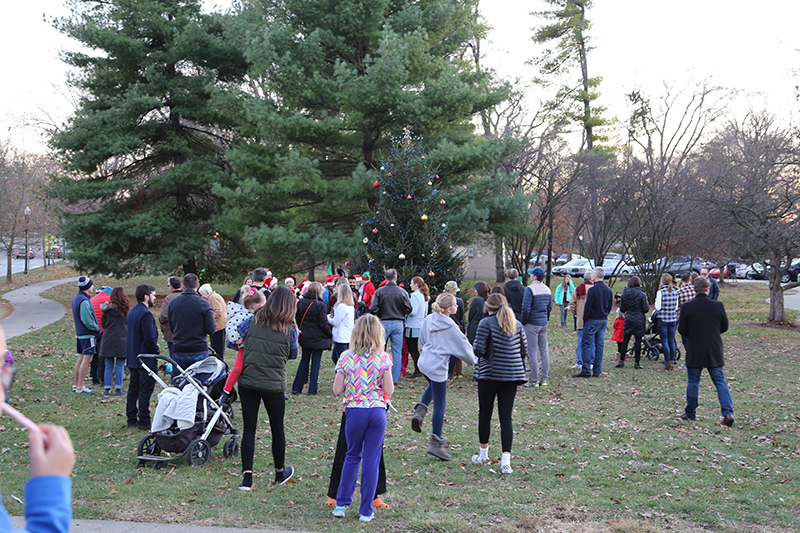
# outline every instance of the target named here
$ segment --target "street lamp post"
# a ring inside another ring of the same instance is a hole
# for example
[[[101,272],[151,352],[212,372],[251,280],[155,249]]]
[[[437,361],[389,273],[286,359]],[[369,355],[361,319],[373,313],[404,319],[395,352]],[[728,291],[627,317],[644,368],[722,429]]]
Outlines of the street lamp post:
[[[24,211],[25,227],[25,249],[24,253],[25,257],[24,275],[28,275],[28,230],[29,221],[31,209],[27,205]]]

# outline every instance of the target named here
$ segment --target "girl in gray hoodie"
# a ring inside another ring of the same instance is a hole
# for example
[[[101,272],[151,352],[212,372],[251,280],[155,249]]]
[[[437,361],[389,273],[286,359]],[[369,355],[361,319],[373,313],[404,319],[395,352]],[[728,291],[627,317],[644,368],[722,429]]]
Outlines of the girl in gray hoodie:
[[[448,461],[453,458],[443,449],[448,439],[442,438],[442,433],[446,404],[447,377],[449,360],[452,355],[471,365],[475,365],[477,361],[471,345],[456,323],[449,317],[457,311],[457,300],[452,294],[444,293],[439,295],[432,307],[433,312],[424,320],[420,333],[421,354],[419,360],[419,368],[429,383],[420,400],[414,407],[414,414],[412,418],[412,429],[417,432],[421,432],[421,424],[431,402],[434,403],[431,440],[427,452],[442,460]]]

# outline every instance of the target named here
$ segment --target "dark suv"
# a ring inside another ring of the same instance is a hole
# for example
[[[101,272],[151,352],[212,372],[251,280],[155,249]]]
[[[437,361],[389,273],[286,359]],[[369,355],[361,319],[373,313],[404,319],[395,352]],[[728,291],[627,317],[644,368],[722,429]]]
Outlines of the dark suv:
[[[798,278],[800,274],[800,260],[796,260],[798,261],[793,262],[786,273],[781,277],[781,283],[785,283],[794,282],[798,281]]]

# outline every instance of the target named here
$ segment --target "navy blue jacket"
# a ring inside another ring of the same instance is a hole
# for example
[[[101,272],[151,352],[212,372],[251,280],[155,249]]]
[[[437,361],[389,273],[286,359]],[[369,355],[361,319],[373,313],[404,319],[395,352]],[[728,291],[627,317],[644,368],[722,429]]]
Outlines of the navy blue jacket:
[[[708,277],[710,284],[710,290],[708,295],[710,299],[715,301],[719,299],[719,286],[717,282],[714,278],[709,275]]]
[[[141,367],[137,358],[138,354],[159,354],[158,339],[158,329],[153,315],[150,310],[145,304],[140,302],[129,311],[127,317],[128,326],[127,341],[127,366],[132,369],[137,369]],[[148,366],[155,368],[156,364],[156,360],[152,359],[152,363],[148,362]]]
[[[196,353],[208,350],[208,344],[207,335],[213,335],[216,330],[216,326],[211,305],[193,289],[185,289],[181,294],[170,301],[167,309],[168,319],[173,335],[173,348],[175,353]]]
[[[602,281],[595,281],[592,287],[587,290],[587,295],[583,318],[584,323],[589,320],[606,320],[613,306],[613,291]]]

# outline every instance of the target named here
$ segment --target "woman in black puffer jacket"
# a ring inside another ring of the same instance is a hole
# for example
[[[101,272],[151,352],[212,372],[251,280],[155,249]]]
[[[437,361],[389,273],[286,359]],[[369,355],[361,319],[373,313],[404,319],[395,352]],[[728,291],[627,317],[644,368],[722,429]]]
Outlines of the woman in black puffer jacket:
[[[301,348],[301,359],[292,388],[292,394],[301,394],[307,379],[309,384],[308,394],[315,395],[318,391],[318,378],[320,369],[322,352],[332,348],[332,331],[327,319],[327,306],[321,296],[322,290],[322,285],[316,281],[309,285],[307,292],[299,299],[295,318],[297,326],[300,332],[298,341]],[[309,362],[310,364],[310,378],[309,375]]]
[[[501,429],[501,472],[506,475],[513,472],[510,463],[513,434],[512,414],[517,387],[526,382],[524,362],[527,356],[527,340],[524,329],[516,318],[505,297],[499,294],[492,294],[486,300],[484,308],[486,315],[478,325],[473,349],[478,361],[476,371],[478,377],[479,419],[478,427],[480,448],[478,453],[472,457],[472,463],[480,465],[489,464],[488,450],[492,413],[496,397]]]
[[[621,350],[620,360],[616,367],[623,367],[630,337],[634,336],[635,369],[641,369],[640,361],[642,340],[646,327],[646,315],[649,311],[649,305],[645,294],[641,287],[640,277],[634,276],[628,280],[628,286],[621,295],[620,310],[625,316],[624,335]]]

